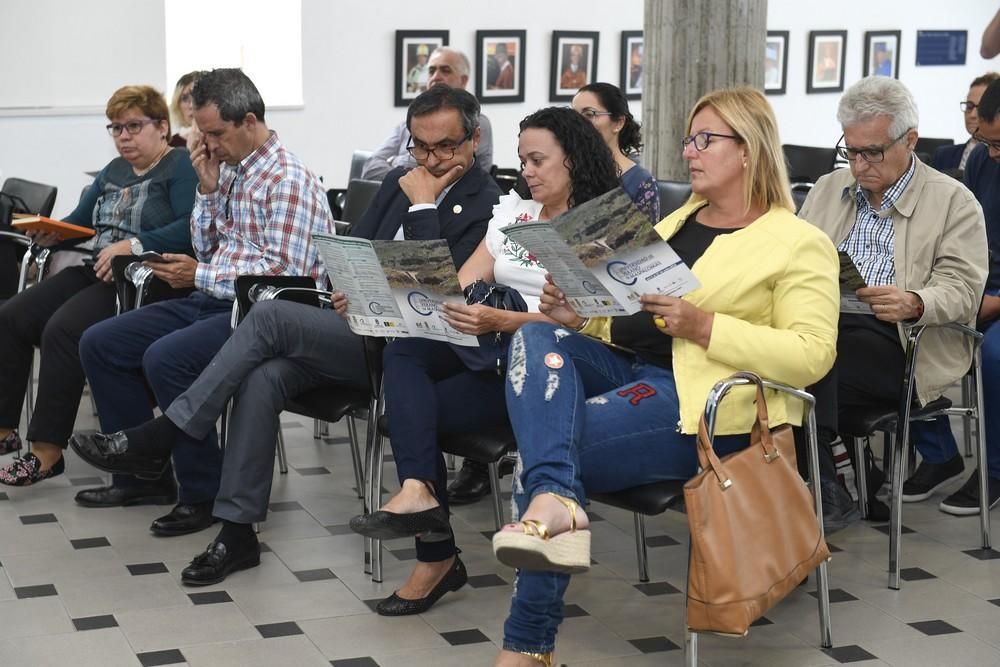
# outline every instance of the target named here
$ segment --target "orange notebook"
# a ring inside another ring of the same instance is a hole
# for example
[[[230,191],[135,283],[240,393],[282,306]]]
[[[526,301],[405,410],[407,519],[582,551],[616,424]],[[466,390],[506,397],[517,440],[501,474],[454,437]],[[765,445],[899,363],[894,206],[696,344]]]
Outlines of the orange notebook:
[[[38,215],[14,213],[11,226],[22,231],[35,230],[57,233],[62,240],[76,238],[85,238],[93,236],[95,232],[92,228],[80,226]]]

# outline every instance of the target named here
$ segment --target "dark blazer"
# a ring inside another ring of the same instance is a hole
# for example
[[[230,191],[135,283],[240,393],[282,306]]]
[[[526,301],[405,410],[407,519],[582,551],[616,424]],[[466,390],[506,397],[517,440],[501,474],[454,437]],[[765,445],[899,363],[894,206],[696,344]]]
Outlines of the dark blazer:
[[[350,230],[351,236],[375,240],[392,240],[402,224],[406,240],[421,240],[444,239],[448,242],[456,267],[460,267],[468,259],[484,236],[491,218],[493,206],[498,202],[501,192],[493,179],[479,167],[473,167],[455,183],[437,208],[408,212],[411,203],[397,182],[408,170],[397,168],[388,173],[370,205],[361,218]]]
[[[963,143],[939,147],[934,154],[931,162],[931,166],[940,171],[958,169],[961,159],[962,154],[966,147],[966,142]]]

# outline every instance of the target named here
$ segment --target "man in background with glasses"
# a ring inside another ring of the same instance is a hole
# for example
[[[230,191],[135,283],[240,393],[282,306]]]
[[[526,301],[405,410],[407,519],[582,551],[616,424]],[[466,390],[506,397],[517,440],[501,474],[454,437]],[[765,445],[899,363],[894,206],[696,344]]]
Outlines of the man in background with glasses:
[[[389,172],[398,167],[413,168],[419,164],[407,149],[411,139],[407,122],[403,120],[374,152],[364,165],[361,178],[369,180],[383,180]],[[470,67],[468,58],[459,50],[445,46],[435,49],[432,53],[427,66],[427,89],[442,85],[464,90],[469,80]],[[475,154],[477,165],[484,171],[489,172],[493,165],[493,141],[490,120],[480,112],[480,139]]]
[[[965,128],[969,135],[969,139],[963,143],[940,147],[935,151],[931,164],[934,168],[960,178],[966,166],[966,162],[972,151],[978,144],[975,135],[979,124],[977,110],[980,100],[988,85],[1000,78],[1000,73],[994,72],[989,72],[973,80],[966,97],[959,105],[964,117]]]
[[[987,272],[986,239],[982,210],[970,192],[960,183],[922,163],[913,153],[917,140],[918,111],[910,90],[894,78],[871,76],[851,86],[839,102],[837,116],[844,133],[836,148],[850,166],[821,177],[800,209],[799,216],[824,230],[856,267],[866,286],[856,290],[857,299],[871,312],[842,312],[839,326],[838,357],[831,374],[809,389],[816,398],[825,522],[828,533],[844,527],[859,516],[849,493],[837,480],[833,453],[840,418],[856,410],[884,404],[890,411],[899,404],[904,366],[905,325],[957,322],[974,327]],[[922,405],[938,397],[968,371],[972,358],[972,342],[953,331],[931,328],[923,337],[916,369],[915,399]],[[885,506],[871,506],[870,518],[889,519]]]

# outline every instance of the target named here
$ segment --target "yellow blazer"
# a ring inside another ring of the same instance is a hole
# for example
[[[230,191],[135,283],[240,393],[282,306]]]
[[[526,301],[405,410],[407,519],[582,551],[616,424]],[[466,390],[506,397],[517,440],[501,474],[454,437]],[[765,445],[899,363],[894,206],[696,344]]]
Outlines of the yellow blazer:
[[[716,238],[691,269],[702,285],[682,298],[715,315],[708,349],[686,339],[672,338],[673,369],[680,406],[680,431],[695,435],[708,393],[716,382],[740,370],[755,372],[764,378],[799,388],[815,383],[831,369],[835,360],[839,311],[838,256],[828,236],[782,207],[775,206],[743,229]],[[725,400],[716,422],[716,434],[749,433],[755,414],[752,392],[736,389]],[[668,241],[704,201],[691,201],[673,212],[655,226],[661,237]],[[770,424],[797,423],[802,414],[798,406],[786,407],[783,395],[768,395]],[[600,335],[609,330],[609,322],[592,322],[583,332]]]

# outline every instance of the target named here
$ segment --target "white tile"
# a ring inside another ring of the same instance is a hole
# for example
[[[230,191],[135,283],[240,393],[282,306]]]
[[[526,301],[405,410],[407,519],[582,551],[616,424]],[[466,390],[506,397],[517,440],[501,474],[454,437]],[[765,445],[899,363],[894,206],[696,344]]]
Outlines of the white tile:
[[[0,602],[0,640],[23,637],[36,637],[43,635],[71,632],[75,630],[66,610],[57,596],[11,600]]]
[[[240,640],[259,639],[260,634],[234,603],[221,603],[195,606],[191,605],[119,612],[116,616],[122,631],[137,652],[149,652],[183,647],[188,645]]]
[[[42,642],[36,637],[24,637],[0,642],[0,663],[7,665],[39,666],[72,665],[76,667],[134,667],[137,663],[136,655],[118,627],[80,632],[73,632],[66,634],[50,634]]]
[[[231,590],[230,595],[253,625],[369,613],[369,608],[347,589],[343,583],[337,580],[318,581],[263,587],[249,587]]]
[[[886,662],[903,667],[923,667],[962,666],[995,665],[1000,664],[1000,652],[994,647],[967,633],[960,633],[915,639],[906,639],[894,638],[869,642],[864,648]]]
[[[428,624],[416,616],[389,618],[369,614],[364,615],[302,621],[298,625],[328,659],[342,659],[370,655],[376,652],[395,653],[406,651],[417,651],[422,649],[447,647],[448,643]]]
[[[169,573],[135,576],[109,577],[69,581],[58,586],[59,596],[72,618],[111,614],[125,611],[190,605],[190,600],[174,579]]]
[[[293,665],[297,667],[329,667],[329,663],[312,643],[304,635],[287,637],[195,645],[184,647],[183,653],[190,667],[272,667],[276,665]]]

